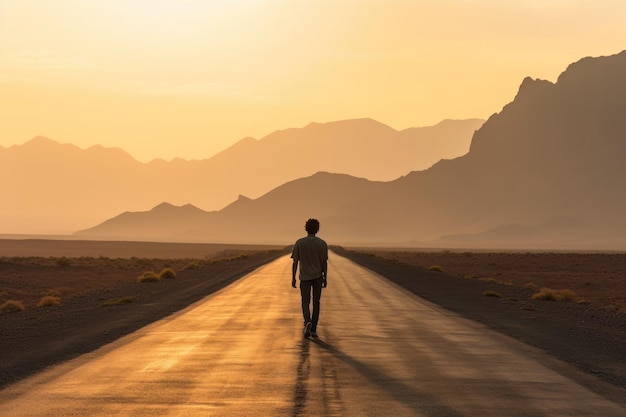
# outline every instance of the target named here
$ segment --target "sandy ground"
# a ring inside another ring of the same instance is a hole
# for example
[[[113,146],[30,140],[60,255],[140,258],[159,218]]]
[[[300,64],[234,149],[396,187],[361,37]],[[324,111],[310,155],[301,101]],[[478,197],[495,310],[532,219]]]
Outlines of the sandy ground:
[[[289,251],[289,248],[211,245],[200,248],[196,245],[99,242],[89,244],[33,241],[29,243],[0,240],[0,304],[10,299],[22,300],[25,311],[0,315],[0,387],[28,376],[48,366],[92,350],[176,311],[221,288],[261,265]],[[536,253],[362,250],[348,251],[337,248],[338,253],[380,273],[419,296],[546,351],[586,372],[622,388],[626,387],[626,318],[624,313],[626,254]],[[577,294],[573,301],[554,302],[531,299],[540,287],[568,288]],[[158,272],[168,266],[177,272],[177,278],[156,283],[138,283],[137,276],[149,270]],[[60,297],[61,305],[56,307],[36,307],[40,299],[49,294]],[[131,299],[131,303],[108,306],[102,304],[122,299]],[[483,296],[486,291],[497,292],[501,297]],[[428,270],[437,265],[442,272]]]

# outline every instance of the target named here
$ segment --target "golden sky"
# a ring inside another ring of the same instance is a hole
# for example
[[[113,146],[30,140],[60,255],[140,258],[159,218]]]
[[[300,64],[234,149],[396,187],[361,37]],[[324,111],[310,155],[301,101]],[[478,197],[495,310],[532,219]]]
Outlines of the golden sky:
[[[99,144],[123,148],[140,160],[180,157],[191,159],[207,158],[247,135],[259,138],[275,130],[322,122],[370,116],[397,129],[435,124],[444,118],[487,118],[513,99],[524,76],[554,81],[567,65],[585,56],[612,55],[626,48],[626,2],[619,0],[283,0],[0,0],[0,147],[24,143],[38,134],[83,147]]]

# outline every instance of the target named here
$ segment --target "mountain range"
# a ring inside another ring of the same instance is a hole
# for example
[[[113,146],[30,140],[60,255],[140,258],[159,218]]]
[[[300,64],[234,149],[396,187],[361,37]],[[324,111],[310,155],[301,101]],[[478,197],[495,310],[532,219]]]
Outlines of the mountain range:
[[[288,182],[255,199],[243,197],[219,211],[206,212],[190,206],[179,207],[163,204],[145,213],[124,213],[90,229],[79,232],[78,236],[104,238],[143,238],[150,239],[288,243],[303,234],[304,220],[316,216],[322,224],[320,235],[335,243],[458,246],[456,247],[626,249],[626,189],[623,185],[626,175],[626,57],[625,51],[613,56],[586,58],[570,65],[559,77],[556,83],[530,78],[524,79],[514,100],[488,119],[473,135],[469,152],[463,156],[438,162],[430,168],[414,171],[391,181],[373,181],[342,174],[323,172]]]
[[[358,119],[324,123],[312,123],[305,127],[277,131],[261,139],[246,138],[210,158],[199,160],[157,160],[147,163],[138,162],[121,149],[98,146],[82,149],[70,144],[61,144],[44,137],[37,137],[24,144],[0,149],[0,175],[3,179],[3,193],[8,196],[0,207],[0,233],[69,233],[89,226],[127,210],[144,210],[166,201],[177,205],[192,204],[205,210],[217,210],[236,200],[239,194],[255,198],[288,181],[311,175],[322,170],[376,180],[392,180],[413,170],[427,168],[443,158],[455,157],[467,153],[472,135],[482,124],[483,120],[446,120],[434,126],[408,129],[398,131],[371,119]]]

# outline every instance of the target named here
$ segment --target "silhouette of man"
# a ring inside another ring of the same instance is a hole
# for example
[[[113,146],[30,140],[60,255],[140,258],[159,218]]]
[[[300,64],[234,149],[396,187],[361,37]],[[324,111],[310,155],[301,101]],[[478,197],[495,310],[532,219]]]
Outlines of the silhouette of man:
[[[320,311],[320,301],[322,289],[327,287],[327,268],[328,250],[327,243],[316,235],[319,230],[319,221],[316,219],[310,219],[306,221],[305,228],[308,236],[298,239],[295,243],[291,257],[293,258],[292,273],[292,287],[296,289],[296,274],[299,264],[300,272],[300,288],[302,304],[302,309],[304,321],[304,337],[317,337],[317,327]],[[311,301],[311,292],[313,309],[311,314],[310,306]]]

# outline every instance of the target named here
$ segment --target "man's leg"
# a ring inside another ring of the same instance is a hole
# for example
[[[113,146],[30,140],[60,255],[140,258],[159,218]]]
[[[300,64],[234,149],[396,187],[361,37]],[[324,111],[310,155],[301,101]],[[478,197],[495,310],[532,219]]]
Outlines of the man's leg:
[[[311,291],[311,281],[307,280],[300,280],[300,286],[302,305],[302,311],[304,320],[304,324],[305,324],[311,321],[310,307]]]
[[[320,303],[322,288],[322,278],[320,278],[312,281],[313,297],[313,302],[312,325],[312,332],[316,334],[317,325],[319,320],[320,310]]]

